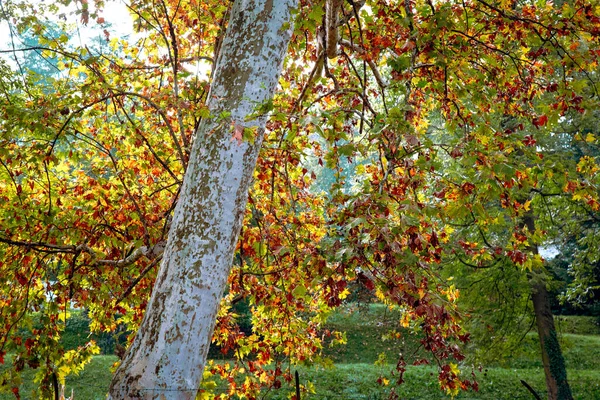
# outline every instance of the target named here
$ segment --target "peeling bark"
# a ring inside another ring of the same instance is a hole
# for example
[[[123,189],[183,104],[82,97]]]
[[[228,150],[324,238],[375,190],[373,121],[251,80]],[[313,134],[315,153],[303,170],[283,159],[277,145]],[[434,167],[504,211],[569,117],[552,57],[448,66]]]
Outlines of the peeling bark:
[[[213,118],[205,120],[196,133],[179,201],[177,205],[162,262],[145,317],[134,340],[111,383],[108,399],[194,399],[202,376],[218,309],[232,261],[247,201],[247,194],[264,134],[266,119],[265,115],[248,121],[247,117],[273,96],[291,35],[292,11],[298,0],[239,0],[232,6],[230,19],[217,61],[207,104]]]

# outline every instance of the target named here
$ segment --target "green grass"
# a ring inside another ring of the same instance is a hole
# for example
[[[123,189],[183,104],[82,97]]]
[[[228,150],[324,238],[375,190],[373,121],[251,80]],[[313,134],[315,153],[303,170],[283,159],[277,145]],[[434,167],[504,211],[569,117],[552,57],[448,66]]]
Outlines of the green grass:
[[[349,363],[374,363],[378,358],[379,354],[384,353],[388,360],[394,360],[400,352],[407,354],[412,354],[418,346],[418,339],[413,335],[405,334],[399,339],[382,341],[381,337],[397,324],[400,314],[387,311],[385,307],[379,304],[375,304],[365,308],[347,307],[341,308],[339,312],[332,316],[327,324],[328,328],[346,331],[347,344],[343,346],[327,347],[324,351],[325,355],[331,358],[336,364]],[[560,339],[562,349],[568,368],[584,370],[595,369],[600,371],[600,329],[596,323],[597,319],[593,317],[573,316],[558,316],[557,321],[557,328],[561,334]],[[522,341],[519,351],[487,365],[494,367],[517,368],[542,368],[539,343],[536,333],[528,333]]]
[[[600,335],[561,334],[560,339],[561,348],[568,370],[598,370],[600,374]],[[501,367],[506,368],[529,369],[542,368],[542,363],[540,355],[540,347],[538,337],[536,333],[528,333],[523,340],[519,349],[514,353],[502,359],[487,363],[487,367]]]
[[[70,395],[73,388],[75,398],[79,400],[101,400],[105,399],[112,374],[110,370],[111,367],[118,358],[115,356],[100,355],[93,357],[92,360],[80,374],[67,377],[66,382],[66,395]],[[34,396],[33,392],[36,387],[34,380],[34,371],[26,368],[22,378],[23,384],[19,387],[22,400],[31,400],[38,399],[39,396]],[[11,394],[0,394],[0,400],[13,400],[16,398]]]
[[[301,383],[312,382],[316,392],[303,394],[302,399],[386,399],[392,386],[379,386],[377,380],[381,375],[395,381],[390,374],[394,365],[376,366],[373,363],[381,352],[386,353],[392,363],[400,350],[408,354],[418,346],[414,336],[408,335],[392,341],[381,341],[380,337],[396,324],[399,315],[390,312],[380,305],[372,305],[366,308],[346,307],[331,317],[328,327],[346,331],[349,344],[326,349],[325,353],[335,361],[335,367],[330,369],[310,367],[298,367]],[[461,393],[456,399],[534,399],[519,380],[524,379],[543,397],[545,393],[545,382],[539,354],[539,343],[535,334],[527,334],[521,344],[521,351],[489,364],[484,369],[475,371],[480,390],[476,393],[472,392]],[[576,399],[600,399],[600,333],[594,317],[558,317],[558,328],[562,334],[560,339],[567,365],[569,382]],[[104,399],[111,375],[110,367],[116,360],[115,356],[103,355],[95,357],[81,374],[67,378],[67,395],[73,387],[76,400],[91,400]],[[405,376],[405,383],[394,389],[401,399],[445,399],[451,398],[439,390],[435,368],[426,366],[415,367],[409,366]],[[79,344],[87,338],[87,333],[77,321],[67,332],[65,343]],[[22,400],[33,400],[31,393],[35,386],[32,372],[26,370],[21,388]],[[293,388],[284,386],[281,390],[268,392],[266,399],[286,399]],[[0,393],[0,400],[15,399],[12,395]],[[472,369],[462,365],[463,373],[470,375]]]
[[[304,385],[310,380],[316,389],[316,394],[305,394],[302,399],[386,399],[392,386],[377,385],[377,380],[380,375],[388,376],[391,366],[377,367],[372,364],[342,364],[330,369],[299,367],[300,383]],[[478,393],[470,392],[460,394],[456,399],[531,399],[531,396],[519,382],[523,378],[543,397],[545,387],[543,370],[521,369],[489,368],[476,374],[480,389]],[[112,356],[97,356],[82,374],[67,379],[67,393],[73,388],[76,399],[87,400],[103,400],[110,380],[110,367],[116,358]],[[405,375],[406,382],[395,390],[402,399],[446,399],[450,398],[438,389],[435,369],[431,367],[409,367]],[[597,371],[575,370],[568,374],[575,399],[600,399],[600,375]],[[275,400],[286,399],[288,394],[292,391],[292,387],[284,387],[280,390],[270,392],[266,398]],[[30,379],[29,383],[22,385],[21,390],[23,400],[33,399],[30,394],[33,387],[31,374],[26,374],[24,380]],[[15,399],[12,395],[0,395],[1,400]]]
[[[598,317],[580,316],[555,316],[555,322],[558,332],[585,335],[600,335],[600,326],[599,324],[600,320]]]
[[[330,370],[299,369],[301,385],[309,379],[315,387],[317,394],[307,394],[303,399],[387,399],[392,387],[378,385],[376,381],[379,375],[389,373],[389,368],[376,367],[371,364],[341,364]],[[545,383],[543,370],[520,369],[490,368],[477,373],[479,392],[463,392],[455,399],[532,399],[533,397],[520,382],[521,379],[525,380],[543,397],[545,393]],[[439,390],[435,368],[434,367],[409,367],[405,375],[406,382],[394,390],[403,399],[447,399],[452,398]],[[569,375],[574,398],[579,399],[600,399],[600,374],[596,371],[574,371]],[[283,393],[271,395],[268,399],[284,399],[293,388],[286,388]]]
[[[328,329],[346,332],[347,343],[343,346],[325,347],[324,354],[338,364],[345,363],[372,363],[378,360],[379,354],[384,353],[389,361],[397,358],[399,353],[410,354],[418,350],[418,341],[414,336],[404,335],[398,339],[382,340],[382,337],[392,329],[397,328],[400,316],[399,312],[391,312],[384,306],[380,304],[371,304],[370,306],[358,308],[354,306],[341,307],[336,314],[332,315],[326,325]]]

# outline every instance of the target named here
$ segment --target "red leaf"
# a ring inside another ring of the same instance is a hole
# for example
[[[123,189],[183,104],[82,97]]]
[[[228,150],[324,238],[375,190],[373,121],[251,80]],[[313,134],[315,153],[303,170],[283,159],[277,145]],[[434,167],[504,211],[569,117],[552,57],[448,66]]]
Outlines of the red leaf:
[[[536,140],[534,139],[532,135],[526,135],[522,142],[525,144],[525,145],[530,147],[535,145],[536,144]]]
[[[362,272],[359,272],[357,275],[360,283],[366,288],[371,291],[375,289],[375,286],[372,280],[368,277]]]
[[[244,128],[242,125],[235,123],[234,126],[234,131],[231,141],[235,140],[239,143],[237,144],[241,144],[243,140],[243,136]]]
[[[470,194],[474,191],[475,187],[475,185],[469,182],[465,182],[461,187],[466,194]]]
[[[26,349],[29,350],[32,348],[35,342],[33,339],[29,338],[27,340],[26,338],[25,345]]]
[[[532,124],[533,122],[534,126],[538,127],[546,125],[548,118],[546,115],[543,115],[539,117],[533,119]]]
[[[27,277],[20,273],[17,273],[16,276],[16,278],[20,285],[25,286],[28,284],[28,280]]]

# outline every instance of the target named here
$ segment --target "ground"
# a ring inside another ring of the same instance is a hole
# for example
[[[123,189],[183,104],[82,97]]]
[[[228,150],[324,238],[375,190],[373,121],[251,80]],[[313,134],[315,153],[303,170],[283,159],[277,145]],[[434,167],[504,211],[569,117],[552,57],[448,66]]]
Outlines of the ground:
[[[414,346],[408,337],[405,341],[380,341],[380,336],[385,330],[385,324],[380,324],[381,316],[393,319],[393,315],[385,315],[382,307],[373,306],[360,309],[356,307],[343,308],[330,319],[330,327],[347,331],[348,346],[326,350],[335,363],[334,368],[327,369],[304,366],[298,368],[301,384],[311,382],[317,394],[308,394],[302,399],[387,399],[391,386],[381,386],[376,382],[379,376],[388,374],[394,365],[375,366],[374,362],[382,352],[388,353],[389,362],[399,349],[410,350]],[[522,342],[522,351],[516,358],[510,355],[494,364],[474,369],[480,389],[477,393],[472,392],[462,393],[456,399],[532,399],[533,397],[519,381],[524,379],[544,398],[544,377],[538,350],[537,336],[529,333]],[[574,399],[600,399],[600,330],[594,317],[557,317],[557,324],[559,328]],[[73,388],[76,400],[99,400],[105,398],[111,375],[110,368],[117,358],[111,355],[95,356],[89,366],[79,375],[67,378],[67,395]],[[405,376],[406,382],[395,390],[401,399],[445,399],[450,397],[439,391],[435,369],[427,366],[409,367]],[[27,372],[21,390],[23,400],[33,399],[29,394],[34,385],[32,372]],[[265,399],[286,399],[293,388],[284,386],[278,391],[270,391]],[[0,394],[0,400],[15,399],[11,394]],[[462,367],[470,373],[470,367],[466,365]],[[77,338],[66,338],[77,343]],[[216,390],[223,390],[225,386],[219,386]]]

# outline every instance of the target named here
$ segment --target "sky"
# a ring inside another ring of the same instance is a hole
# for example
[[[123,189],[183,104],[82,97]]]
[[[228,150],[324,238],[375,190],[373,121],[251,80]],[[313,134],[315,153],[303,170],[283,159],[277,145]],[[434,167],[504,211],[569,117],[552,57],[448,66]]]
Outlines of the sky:
[[[117,37],[128,39],[131,44],[141,37],[133,31],[133,20],[124,0],[107,0],[101,14],[107,25],[98,23],[90,19],[87,26],[82,23],[79,16],[75,13],[77,9],[75,0],[69,6],[63,8],[53,15],[46,16],[49,20],[58,22],[60,19],[59,14],[64,13],[67,17],[67,21],[73,29],[67,33],[70,39],[70,44],[74,47],[82,47],[91,43],[94,38],[105,38],[103,30],[107,29],[110,33],[110,39]],[[12,50],[9,24],[2,14],[3,7],[0,8],[0,50]],[[211,67],[209,63],[202,61],[192,63],[185,63],[187,70],[191,72],[195,71],[195,75],[205,77],[209,75]],[[17,66],[14,60],[15,54],[23,59],[32,53],[23,52],[11,53],[0,53],[0,57],[5,59],[12,68],[16,70]],[[15,37],[15,49],[26,47]],[[28,0],[41,5],[45,0]],[[91,12],[94,4],[90,0],[89,4]],[[3,1],[0,0],[0,7]]]
[[[47,18],[52,21],[59,21],[58,15],[63,12],[67,17],[67,21],[72,25],[72,30],[69,34],[70,38],[70,44],[77,47],[86,45],[91,42],[92,38],[100,36],[103,37],[103,27],[95,22],[91,20],[87,26],[82,23],[79,16],[74,14],[77,9],[76,3],[72,2],[70,6],[64,7],[55,15],[48,15]],[[125,37],[132,35],[132,19],[124,1],[119,0],[107,1],[104,9],[102,15],[106,22],[110,24],[109,30],[111,34],[111,38],[116,36]],[[0,8],[0,50],[9,50],[12,48],[9,24]],[[2,53],[0,57],[7,59],[12,66],[15,66],[12,53]],[[24,47],[17,37],[15,40],[15,48],[20,48]],[[43,3],[43,0],[29,0],[32,2],[39,3]]]

